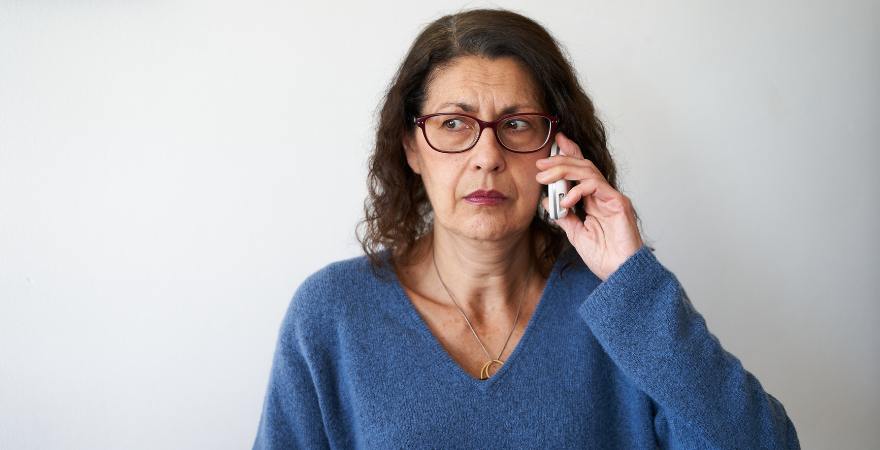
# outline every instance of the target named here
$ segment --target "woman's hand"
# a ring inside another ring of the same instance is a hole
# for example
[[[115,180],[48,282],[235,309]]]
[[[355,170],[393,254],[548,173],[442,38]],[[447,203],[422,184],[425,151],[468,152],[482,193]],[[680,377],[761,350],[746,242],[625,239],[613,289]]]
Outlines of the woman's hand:
[[[579,200],[583,198],[587,214],[586,220],[581,222],[575,214],[568,214],[563,218],[555,221],[566,233],[568,238],[591,271],[603,281],[632,255],[640,249],[643,244],[630,200],[611,186],[592,162],[584,159],[577,144],[566,137],[561,133],[557,133],[555,139],[563,155],[539,160],[535,163],[540,171],[535,178],[542,184],[549,184],[563,178],[577,183],[559,204],[563,207],[570,208]],[[549,206],[549,199],[544,198],[542,205],[546,210]]]

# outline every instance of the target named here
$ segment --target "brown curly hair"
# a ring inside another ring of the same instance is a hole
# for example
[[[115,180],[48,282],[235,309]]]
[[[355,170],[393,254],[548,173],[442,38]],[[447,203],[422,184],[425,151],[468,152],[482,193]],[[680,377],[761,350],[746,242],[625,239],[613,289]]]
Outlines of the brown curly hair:
[[[476,56],[490,59],[513,58],[531,73],[551,114],[560,118],[558,130],[578,144],[585,158],[593,162],[611,185],[617,190],[616,169],[607,145],[606,131],[591,101],[580,84],[574,69],[558,43],[544,27],[527,17],[505,10],[477,9],[444,16],[426,26],[414,42],[391,82],[378,115],[375,147],[369,161],[368,188],[369,195],[365,203],[365,218],[359,223],[357,236],[374,269],[390,269],[395,265],[412,263],[415,242],[432,230],[433,211],[421,178],[408,165],[403,146],[403,137],[416,131],[415,121],[421,114],[428,86],[437,70],[450,65],[459,56]],[[532,253],[538,256],[538,267],[543,276],[548,276],[557,257],[570,243],[564,233],[540,207],[530,225],[534,236],[543,236],[541,248],[534,248]],[[580,201],[573,211],[582,221],[587,216]]]

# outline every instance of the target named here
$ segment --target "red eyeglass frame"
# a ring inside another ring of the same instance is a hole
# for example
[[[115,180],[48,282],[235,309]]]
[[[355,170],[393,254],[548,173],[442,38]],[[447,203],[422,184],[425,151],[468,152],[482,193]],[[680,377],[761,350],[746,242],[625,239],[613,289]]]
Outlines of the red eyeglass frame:
[[[426,142],[432,149],[441,153],[461,153],[472,149],[477,143],[482,135],[483,129],[488,128],[493,130],[496,139],[502,147],[511,152],[524,154],[536,152],[544,148],[552,137],[559,123],[560,119],[551,115],[540,113],[519,113],[506,115],[494,121],[486,122],[468,114],[452,113],[436,113],[423,116],[417,118],[415,123],[422,131]],[[431,144],[425,129],[425,121],[430,118],[437,116],[457,116],[466,117],[474,120],[478,123],[480,128],[476,137],[470,146],[465,149],[456,151],[447,151],[438,149]],[[508,147],[501,141],[497,131],[497,125],[504,120],[513,117],[519,117],[521,116],[539,116],[544,117],[550,120],[550,130],[546,139],[542,145],[535,150],[527,151],[520,151],[514,150]]]

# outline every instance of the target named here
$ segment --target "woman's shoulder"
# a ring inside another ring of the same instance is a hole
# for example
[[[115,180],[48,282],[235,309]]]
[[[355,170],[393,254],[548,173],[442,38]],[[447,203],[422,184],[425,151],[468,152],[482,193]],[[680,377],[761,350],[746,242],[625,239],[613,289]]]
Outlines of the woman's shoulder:
[[[361,256],[328,264],[305,279],[296,291],[290,304],[287,314],[287,320],[295,320],[299,322],[323,322],[345,313],[372,298],[379,298],[388,295],[389,290],[393,290],[394,273],[386,273],[388,269],[379,269],[372,267],[368,258]]]
[[[328,264],[307,277],[302,286],[312,287],[329,288],[336,286],[342,286],[346,283],[359,283],[375,277],[371,269],[369,260],[365,255],[344,260],[333,262]]]

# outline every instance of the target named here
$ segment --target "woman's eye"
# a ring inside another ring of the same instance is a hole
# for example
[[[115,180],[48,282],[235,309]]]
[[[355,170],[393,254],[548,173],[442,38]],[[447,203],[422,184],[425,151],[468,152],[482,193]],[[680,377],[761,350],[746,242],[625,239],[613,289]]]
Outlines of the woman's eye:
[[[446,131],[451,131],[458,132],[468,130],[470,127],[469,123],[465,120],[461,118],[453,118],[447,119],[442,123],[442,128]]]
[[[447,119],[443,124],[444,127],[450,130],[455,130],[460,128],[463,126],[463,122],[459,119]]]
[[[521,119],[515,119],[506,121],[505,128],[515,131],[523,131],[529,128],[530,124],[526,121]]]

